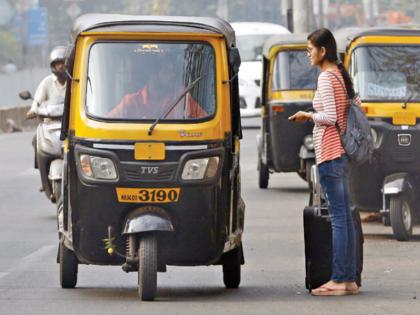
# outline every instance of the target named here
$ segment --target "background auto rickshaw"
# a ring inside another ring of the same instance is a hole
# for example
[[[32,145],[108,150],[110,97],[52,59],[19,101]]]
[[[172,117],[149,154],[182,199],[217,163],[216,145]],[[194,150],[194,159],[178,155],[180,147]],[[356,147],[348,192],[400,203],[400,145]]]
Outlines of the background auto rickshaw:
[[[344,56],[344,63],[353,80],[355,90],[359,95],[372,128],[375,148],[372,160],[360,166],[353,167],[351,178],[352,201],[359,210],[380,211],[383,215],[383,224],[392,226],[395,238],[401,241],[408,240],[412,233],[413,226],[420,218],[419,200],[420,148],[420,35],[420,29],[400,28],[342,29],[335,33],[340,54]]]
[[[244,223],[244,204],[240,196],[239,141],[241,135],[238,84],[237,76],[240,60],[233,31],[227,22],[214,18],[138,16],[92,14],[79,17],[75,22],[67,61],[69,79],[61,137],[65,140],[63,193],[58,216],[60,243],[59,249],[60,279],[63,289],[76,286],[78,264],[121,265],[124,271],[138,271],[138,294],[142,300],[153,300],[156,293],[157,272],[165,272],[167,265],[189,266],[219,264],[223,266],[224,283],[227,288],[237,288],[240,282],[241,266],[244,262],[241,239]]]
[[[307,54],[307,36],[303,34],[294,34],[292,35],[279,35],[271,37],[265,42],[263,49],[262,102],[262,120],[261,133],[257,136],[259,183],[259,188],[267,188],[270,172],[296,172],[304,179],[310,183],[310,170],[315,161],[315,157],[312,136],[313,123],[297,124],[289,121],[288,117],[300,110],[311,110],[313,97],[317,82],[318,70],[311,66]]]

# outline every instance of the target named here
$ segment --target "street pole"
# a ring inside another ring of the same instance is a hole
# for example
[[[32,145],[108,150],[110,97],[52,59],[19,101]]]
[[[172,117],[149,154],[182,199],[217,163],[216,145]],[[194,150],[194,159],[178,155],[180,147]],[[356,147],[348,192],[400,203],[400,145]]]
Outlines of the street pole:
[[[340,5],[341,5],[339,0],[336,0],[336,15],[335,24],[335,28],[339,28],[341,25],[341,18]]]
[[[225,20],[228,20],[229,17],[228,4],[227,0],[218,0],[217,11],[216,13],[218,17],[219,17]]]
[[[309,10],[310,6],[309,4],[309,0],[293,0],[293,19],[294,33],[304,33],[309,32]]]

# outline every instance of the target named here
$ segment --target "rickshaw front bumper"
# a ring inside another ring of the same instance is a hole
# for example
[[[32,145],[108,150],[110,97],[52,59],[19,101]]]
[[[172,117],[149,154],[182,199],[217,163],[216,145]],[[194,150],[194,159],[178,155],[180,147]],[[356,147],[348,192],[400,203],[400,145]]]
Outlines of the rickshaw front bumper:
[[[72,200],[73,221],[78,222],[73,227],[73,243],[79,260],[83,263],[112,265],[118,265],[124,262],[118,255],[109,256],[104,249],[103,241],[106,237],[115,238],[114,243],[118,252],[125,252],[127,235],[150,232],[158,232],[159,242],[164,261],[169,265],[207,265],[218,261],[223,252],[227,236],[226,224],[229,204],[221,185],[226,176],[224,168],[224,148],[222,147],[192,152],[175,151],[170,161],[144,162],[138,161],[120,162],[120,153],[90,148],[76,144],[75,155],[74,183],[70,184]],[[84,177],[80,157],[84,154],[111,159],[114,163],[118,176],[113,180],[97,180]],[[219,156],[219,166],[213,177],[195,181],[183,179],[183,171],[189,160]],[[163,168],[167,166],[172,170],[166,178],[152,179],[152,174],[146,179],[142,180],[129,173],[135,166],[140,171],[142,166],[153,173],[153,164]],[[145,201],[141,201],[143,190],[151,197]],[[109,227],[111,227],[112,235],[108,236]],[[163,197],[161,202],[156,198]]]

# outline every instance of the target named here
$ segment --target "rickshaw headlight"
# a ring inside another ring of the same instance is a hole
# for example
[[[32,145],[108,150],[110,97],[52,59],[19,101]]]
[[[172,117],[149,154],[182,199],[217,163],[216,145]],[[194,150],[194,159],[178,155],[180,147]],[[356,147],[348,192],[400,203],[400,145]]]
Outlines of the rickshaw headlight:
[[[182,180],[197,180],[201,179],[214,177],[216,174],[218,169],[219,157],[214,157],[196,159],[192,159],[186,162],[182,174]]]
[[[83,154],[80,157],[81,170],[86,177],[98,179],[117,179],[117,174],[115,166],[112,160],[108,158],[92,156]]]
[[[307,149],[311,151],[314,150],[313,136],[311,135],[307,135],[306,137],[305,135],[304,141],[304,145]]]

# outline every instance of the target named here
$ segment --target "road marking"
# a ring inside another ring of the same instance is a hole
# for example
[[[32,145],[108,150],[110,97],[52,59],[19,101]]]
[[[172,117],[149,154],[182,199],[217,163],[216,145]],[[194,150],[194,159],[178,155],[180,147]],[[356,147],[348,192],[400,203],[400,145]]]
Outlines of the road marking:
[[[55,245],[46,245],[29,254],[24,257],[12,268],[7,271],[9,272],[0,272],[0,279],[5,278],[12,275],[17,273],[21,273],[33,267],[37,261],[41,260],[48,254],[53,250],[54,250],[58,247]]]
[[[46,245],[42,247],[28,255],[24,257],[23,258],[22,260],[26,262],[30,261],[35,260],[40,257],[41,257],[57,246],[55,245]]]

